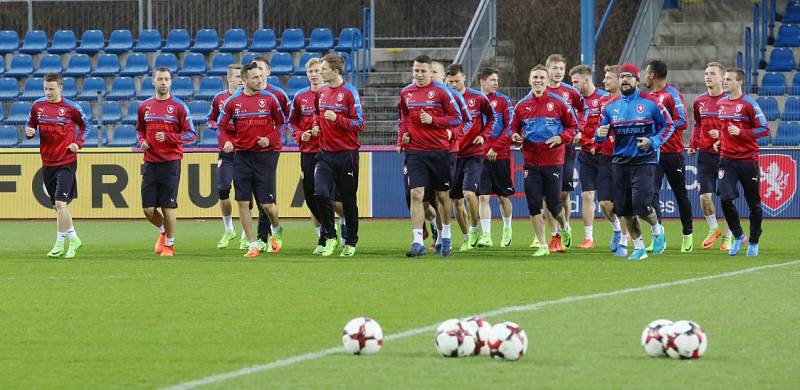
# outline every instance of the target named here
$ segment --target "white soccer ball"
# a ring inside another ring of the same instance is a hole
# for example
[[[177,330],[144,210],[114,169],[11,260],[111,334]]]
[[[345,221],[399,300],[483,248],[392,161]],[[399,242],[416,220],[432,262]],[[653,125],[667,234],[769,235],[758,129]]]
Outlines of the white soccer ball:
[[[699,324],[691,321],[683,320],[676,322],[668,327],[665,345],[666,351],[669,356],[676,359],[699,359],[704,353],[708,344],[708,339]]]
[[[489,322],[478,317],[471,317],[462,320],[462,324],[465,329],[475,336],[476,340],[476,346],[474,354],[488,356],[489,354],[489,349],[488,344],[489,336],[492,326]]]
[[[470,356],[475,353],[476,345],[476,339],[474,335],[465,329],[465,328],[459,319],[450,319],[440,324],[435,333],[435,347],[440,354],[445,357],[461,357]]]
[[[342,341],[345,348],[348,352],[357,355],[364,355],[375,354],[381,349],[383,342],[383,332],[381,327],[376,321],[366,317],[358,317],[348,322],[345,326],[342,335]]]
[[[490,356],[496,359],[511,360],[517,360],[524,356],[527,352],[528,346],[528,339],[525,331],[518,325],[512,322],[503,322],[493,326],[490,331],[488,344],[490,351]]]
[[[661,319],[650,322],[643,331],[641,337],[641,342],[644,349],[647,354],[652,357],[667,357],[665,343],[667,339],[667,331],[669,326],[673,324],[672,320]]]

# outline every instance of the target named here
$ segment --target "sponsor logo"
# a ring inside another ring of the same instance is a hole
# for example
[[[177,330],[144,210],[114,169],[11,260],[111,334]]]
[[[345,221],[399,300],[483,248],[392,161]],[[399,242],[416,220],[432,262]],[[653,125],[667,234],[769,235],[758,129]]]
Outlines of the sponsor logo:
[[[789,206],[794,197],[797,187],[796,182],[797,174],[796,170],[797,164],[795,160],[788,155],[782,154],[767,154],[759,156],[760,174],[760,193],[763,205],[768,214],[775,215],[781,212]]]
[[[725,174],[725,170],[721,169],[718,172],[718,179],[720,179],[720,180],[724,178]]]

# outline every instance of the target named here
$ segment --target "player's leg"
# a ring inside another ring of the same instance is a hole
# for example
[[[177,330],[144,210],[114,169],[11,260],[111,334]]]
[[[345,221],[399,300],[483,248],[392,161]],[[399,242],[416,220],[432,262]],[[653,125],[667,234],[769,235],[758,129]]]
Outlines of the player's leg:
[[[163,215],[157,208],[158,204],[159,194],[158,176],[159,172],[158,168],[159,164],[146,162],[142,166],[142,177],[141,194],[143,213],[148,221],[157,228],[159,229],[159,234],[154,247],[154,252],[158,254],[162,253],[165,240],[165,231]]]
[[[747,256],[758,256],[758,245],[762,231],[763,210],[762,210],[760,194],[760,169],[757,161],[751,162],[747,161],[737,162],[738,166],[739,181],[742,185],[743,190],[746,201],[749,208],[750,232]]]
[[[557,222],[562,244],[559,251],[564,254],[571,245],[571,230],[569,227],[569,220],[566,214],[566,210],[562,204],[563,184],[560,176],[556,175],[562,167],[556,166],[550,167],[541,167],[542,177],[542,189],[545,202],[550,213]]]
[[[634,243],[634,250],[629,259],[635,260],[639,260],[647,258],[647,254],[639,228],[631,229],[632,225],[639,225],[633,215],[632,195],[630,170],[632,169],[629,165],[617,164],[612,163],[611,167],[612,171],[612,180],[613,184],[612,191],[614,213],[622,219],[623,225],[625,225]],[[626,257],[627,253],[618,248],[614,255],[618,257]]]
[[[652,207],[656,214],[658,223],[662,223],[662,214],[660,198],[661,189],[663,188],[663,184],[666,167],[665,168],[666,163],[664,160],[665,155],[661,154],[659,161],[655,166],[653,181],[653,185],[654,187],[653,192]],[[653,251],[654,242],[652,237],[650,243],[647,248],[648,253]],[[651,228],[651,235],[653,233]]]
[[[569,223],[572,213],[571,195],[574,190],[574,181],[576,158],[576,151],[574,146],[570,144],[565,146],[565,162],[560,179],[562,183],[561,194],[561,202],[565,217],[567,221],[567,229],[571,235],[571,227]],[[561,239],[561,244],[568,249],[571,245],[572,240],[570,239],[568,243],[565,243],[563,237]]]
[[[609,248],[612,252],[620,252],[618,256],[623,257],[627,256],[628,238],[628,231],[627,227],[614,212],[613,193],[614,181],[613,183],[611,157],[600,155],[596,156],[597,166],[597,174],[596,191],[598,202],[601,212],[609,222],[612,228],[612,237],[610,241]]]
[[[460,251],[468,251],[474,248],[478,238],[476,233],[473,233],[470,228],[469,217],[464,204],[464,194],[463,190],[464,176],[464,167],[465,159],[458,158],[453,172],[452,181],[450,189],[450,198],[454,205],[456,219],[461,230],[463,239]]]
[[[217,249],[227,248],[236,235],[233,225],[232,216],[232,207],[230,199],[231,185],[233,177],[233,153],[228,153],[220,152],[218,157],[217,172],[217,188],[221,214],[225,230],[225,232],[218,242]]]
[[[324,241],[321,236],[321,229],[318,216],[319,212],[319,207],[314,188],[314,167],[316,163],[316,154],[308,153],[301,153],[301,184],[306,204],[311,214],[311,221],[315,228],[315,232],[317,237],[317,246],[313,253],[316,254],[321,254],[324,247]]]
[[[717,184],[719,169],[719,163],[720,159],[719,155],[699,152],[697,166],[697,178],[700,188],[700,207],[709,228],[702,244],[703,249],[708,249],[713,247],[715,240],[722,235],[723,238],[720,246],[720,250],[728,250],[732,239],[732,234],[729,228],[726,226],[723,232],[716,217],[716,209],[714,201],[714,196],[717,192]]]
[[[660,254],[664,252],[665,248],[664,228],[659,221],[655,210],[653,207],[654,192],[655,188],[652,179],[655,173],[656,165],[646,164],[636,165],[631,167],[631,198],[633,214],[637,216],[640,221],[644,221],[651,225],[651,231],[653,235],[653,253]]]
[[[252,222],[252,208],[254,192],[254,167],[252,161],[254,152],[238,152],[234,154],[233,175],[233,184],[235,192],[235,199],[238,206],[239,218],[245,238],[247,242],[247,251],[243,257],[256,257],[260,255],[260,248],[257,239],[257,234],[253,229]]]
[[[577,247],[581,249],[589,249],[594,248],[593,233],[593,227],[595,212],[595,196],[597,187],[598,173],[598,166],[592,154],[581,151],[578,157],[579,167],[579,174],[582,191],[581,213],[584,227],[584,241]]]
[[[181,170],[181,160],[170,161],[172,162],[163,163],[159,168],[161,172],[158,182],[158,205],[162,209],[163,222],[165,230],[164,235],[165,236],[164,245],[161,255],[166,257],[174,255],[174,245],[177,216],[176,210],[178,206],[177,199]]]
[[[485,237],[491,242],[491,223],[492,217],[491,212],[490,201],[492,192],[492,180],[491,175],[494,170],[493,166],[497,163],[483,159],[478,192],[478,212],[482,230],[479,245],[487,243]]]
[[[738,212],[734,203],[739,195],[738,191],[739,177],[736,164],[733,160],[721,159],[719,173],[719,193],[720,201],[727,224],[732,232],[733,238],[728,254],[734,256],[738,254],[745,237],[741,225]]]
[[[533,233],[541,243],[545,241],[545,222],[542,214],[543,196],[543,186],[542,173],[538,167],[525,167],[524,176],[524,187]],[[544,246],[538,246],[532,255],[536,257],[550,255],[550,250]]]
[[[280,152],[276,151],[271,151],[259,154],[259,164],[260,170],[256,172],[256,189],[254,193],[259,195],[256,200],[262,199],[259,202],[261,207],[269,222],[269,237],[267,252],[279,252],[282,247],[282,235],[283,229],[280,222],[277,204],[277,194],[276,190],[277,172],[277,168]]]
[[[340,256],[346,257],[354,255],[358,237],[359,223],[358,218],[357,195],[359,168],[359,156],[357,151],[341,152],[339,158],[340,165],[337,170],[338,174],[335,178],[335,187],[341,198],[346,229],[343,233],[344,244]]]
[[[665,168],[665,174],[668,182],[676,198],[682,227],[682,236],[681,252],[686,253],[691,252],[693,248],[693,233],[692,208],[686,187],[685,172],[685,163],[683,154],[674,153],[662,155],[662,159],[666,163]]]
[[[323,152],[318,152],[314,176],[314,183],[318,204],[321,227],[321,234],[325,241],[325,249],[322,255],[327,256],[332,255],[338,243],[335,227],[334,210],[335,162],[331,153]]]
[[[503,232],[500,247],[509,247],[512,241],[512,225],[513,211],[512,204],[509,197],[515,193],[514,187],[511,175],[511,169],[510,160],[496,160],[491,166],[490,175],[491,173],[491,192],[497,195],[501,215],[503,223]],[[487,169],[486,165],[483,169]]]
[[[464,195],[465,208],[469,216],[471,240],[471,244],[473,231],[475,237],[474,246],[478,248],[480,237],[480,220],[478,200],[478,191],[482,168],[482,157],[471,157],[464,159],[463,193]],[[489,234],[489,241],[483,241],[484,246],[490,246],[491,238]],[[489,230],[489,226],[484,226],[485,230]]]

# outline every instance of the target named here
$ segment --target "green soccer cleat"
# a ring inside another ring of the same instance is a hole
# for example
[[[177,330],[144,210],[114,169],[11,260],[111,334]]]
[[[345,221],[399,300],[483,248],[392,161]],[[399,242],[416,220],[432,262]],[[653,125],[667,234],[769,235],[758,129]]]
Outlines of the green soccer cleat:
[[[478,239],[479,239],[478,232],[477,230],[473,231],[474,230],[470,230],[468,234],[468,239],[469,245],[473,248],[477,247]]]
[[[719,249],[722,251],[728,251],[732,243],[733,238],[732,235],[730,236],[723,236],[723,238]]]
[[[334,238],[335,239],[327,239],[325,242],[324,250],[322,251],[321,255],[325,257],[331,256],[333,253],[338,244],[338,240]]]
[[[231,241],[236,238],[236,233],[234,232],[227,232],[223,234],[223,235],[220,239],[217,244],[217,248],[219,249],[223,249],[228,247]]]
[[[47,254],[48,258],[49,257],[55,258],[63,256],[65,252],[65,241],[56,241],[56,242],[51,250]]]
[[[474,246],[471,246],[469,241],[468,239],[464,241],[463,241],[459,251],[462,252],[470,251],[474,249]]]
[[[568,229],[561,230],[561,242],[563,247],[568,249],[571,245],[572,234],[572,230],[569,224],[568,223],[567,228]]]
[[[279,227],[272,235],[269,249],[272,249],[268,252],[276,252],[274,253],[280,252],[283,243],[282,241],[282,237],[283,227]]]
[[[325,247],[322,245],[317,245],[313,252],[312,251],[312,255],[321,255],[324,251]]]
[[[533,257],[537,257],[546,256],[550,254],[550,252],[548,248],[547,247],[539,246],[537,250],[532,254]]]
[[[687,235],[683,235],[681,247],[681,252],[684,253],[688,253],[692,251],[693,249],[693,237],[692,233]]]
[[[242,250],[248,250],[249,248],[249,244],[247,239],[246,236],[242,236],[240,239],[240,244],[239,249]]]
[[[67,250],[64,256],[66,258],[74,258],[76,255],[77,251],[81,246],[82,248],[82,241],[77,237],[79,236],[77,236],[69,238],[69,245]]]
[[[534,235],[533,240],[529,246],[529,248],[537,248],[541,247],[541,243],[539,242],[538,237]]]
[[[653,252],[654,243],[652,237],[650,243],[645,249],[645,251],[648,252]]]
[[[270,246],[266,243],[260,239],[258,239],[256,243],[258,248],[260,252],[264,252],[269,250],[267,249],[271,249],[271,246]]]
[[[482,233],[481,237],[480,238],[477,243],[477,247],[493,247],[493,242],[490,233]]]
[[[340,252],[340,257],[351,257],[355,254],[356,250],[355,246],[348,245],[344,245],[344,246],[341,253]]]
[[[510,228],[503,228],[503,234],[502,239],[500,245],[502,247],[509,247],[512,241],[512,228],[508,227]]]

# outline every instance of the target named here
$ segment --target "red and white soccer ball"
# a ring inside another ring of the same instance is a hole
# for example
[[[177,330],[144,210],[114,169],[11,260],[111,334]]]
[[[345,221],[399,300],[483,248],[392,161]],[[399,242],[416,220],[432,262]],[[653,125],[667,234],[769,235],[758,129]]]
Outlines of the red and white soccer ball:
[[[526,332],[518,325],[512,322],[503,322],[493,326],[490,331],[488,344],[490,351],[490,356],[496,359],[509,360],[513,361],[521,358],[527,353],[528,345],[528,340]]]
[[[699,324],[686,320],[680,320],[668,327],[665,342],[665,349],[667,354],[674,359],[697,359],[703,356],[708,344],[708,339]]]
[[[483,319],[478,317],[470,317],[462,320],[462,324],[465,329],[475,336],[476,342],[475,350],[474,354],[477,355],[489,356],[489,349],[488,344],[489,336],[492,326],[490,323]]]
[[[440,354],[445,357],[462,357],[474,355],[477,343],[475,336],[465,328],[463,323],[457,319],[449,319],[438,326],[435,335],[435,347]]]
[[[645,352],[652,357],[665,357],[667,356],[665,343],[667,339],[667,329],[674,323],[670,320],[660,319],[651,322],[643,331],[641,337],[641,342]]]
[[[348,322],[345,326],[342,335],[342,341],[345,348],[348,352],[357,355],[368,355],[377,353],[381,349],[383,342],[383,332],[381,327],[376,321],[366,317],[358,317]]]

